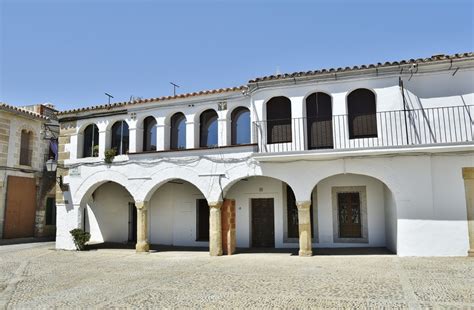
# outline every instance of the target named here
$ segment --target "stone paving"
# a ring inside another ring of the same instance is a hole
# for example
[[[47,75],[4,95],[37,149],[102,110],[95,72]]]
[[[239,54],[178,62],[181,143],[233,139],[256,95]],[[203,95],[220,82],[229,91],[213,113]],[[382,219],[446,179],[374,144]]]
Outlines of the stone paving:
[[[45,243],[32,246],[0,246],[0,309],[9,308],[170,308],[332,308],[474,308],[474,259],[465,257],[449,258],[401,258],[391,255],[347,255],[300,257],[285,253],[249,253],[219,257],[209,257],[208,252],[173,251],[137,254],[127,249],[103,249],[81,252],[55,251],[53,243]]]

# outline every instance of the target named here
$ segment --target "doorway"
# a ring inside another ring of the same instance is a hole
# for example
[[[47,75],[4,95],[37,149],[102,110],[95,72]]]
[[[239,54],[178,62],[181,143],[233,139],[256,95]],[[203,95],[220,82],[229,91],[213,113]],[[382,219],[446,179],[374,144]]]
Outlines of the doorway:
[[[252,247],[275,247],[274,215],[274,198],[255,198],[251,200],[252,242]]]
[[[133,202],[129,202],[129,223],[128,221],[129,227],[129,234],[128,241],[131,242],[136,243],[137,239],[137,210],[135,205]]]

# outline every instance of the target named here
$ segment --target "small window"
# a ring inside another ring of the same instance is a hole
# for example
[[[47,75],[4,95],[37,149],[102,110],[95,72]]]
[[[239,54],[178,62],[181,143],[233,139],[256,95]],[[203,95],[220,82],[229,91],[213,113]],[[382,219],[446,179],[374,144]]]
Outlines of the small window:
[[[200,147],[216,147],[218,144],[218,117],[217,113],[213,110],[206,110],[201,114],[200,119]]]
[[[339,236],[341,238],[361,238],[362,236],[361,224],[360,203],[360,197],[358,191],[353,193],[338,193],[337,199],[338,205]]]
[[[144,124],[143,145],[143,150],[146,151],[154,151],[158,148],[156,148],[157,138],[157,130],[156,125],[157,123],[155,118],[151,116],[150,116],[146,118],[145,117]]]
[[[99,136],[98,127],[94,124],[90,124],[92,125],[89,125],[85,128],[83,137],[84,141],[83,146],[83,157],[97,157],[99,152]]]
[[[186,119],[183,113],[175,113],[171,118],[171,122],[170,145],[170,149],[173,150],[186,149]]]
[[[350,93],[347,100],[349,128],[349,139],[366,138],[370,138],[377,137],[376,103],[375,96],[373,92],[367,89],[357,89]]]
[[[231,133],[231,145],[250,144],[250,131],[251,127],[250,120],[250,113],[249,109],[243,107],[239,107],[234,110],[231,115],[231,126],[232,124]]]
[[[48,197],[46,200],[46,206],[45,211],[46,214],[45,225],[56,225],[56,204],[55,197]]]
[[[21,134],[20,155],[19,163],[20,165],[31,166],[31,160],[32,156],[31,143],[32,133],[25,130],[22,130]]]
[[[129,128],[127,123],[123,120],[119,121],[117,121],[112,127],[112,148],[116,150],[116,154],[119,155],[125,154],[128,152],[129,148]]]
[[[209,220],[210,212],[208,204],[206,199],[197,199],[196,208],[196,241],[209,241]]]
[[[266,105],[267,111],[267,143],[271,144],[274,143],[286,143],[292,141],[291,110],[291,100],[285,97],[281,96],[279,97],[275,97],[269,100]]]

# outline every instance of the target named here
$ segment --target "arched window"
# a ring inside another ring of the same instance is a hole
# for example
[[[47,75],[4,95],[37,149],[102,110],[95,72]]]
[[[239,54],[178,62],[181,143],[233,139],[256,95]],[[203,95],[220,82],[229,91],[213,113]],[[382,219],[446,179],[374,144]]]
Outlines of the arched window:
[[[186,120],[185,116],[181,113],[175,113],[171,118],[170,149],[174,150],[185,149],[186,147]]]
[[[151,116],[144,118],[144,123],[143,144],[143,151],[155,151],[156,149],[157,137],[157,132],[156,125],[157,123],[155,118]]]
[[[200,116],[200,147],[216,147],[218,144],[218,120],[217,122],[218,116],[214,110],[210,109],[203,112]]]
[[[116,154],[119,155],[125,154],[128,152],[129,146],[129,128],[127,123],[123,120],[119,121],[117,121],[112,127],[112,148],[116,150]]]
[[[349,139],[378,137],[377,136],[376,103],[375,94],[371,91],[367,89],[358,89],[353,91],[347,96],[347,101],[349,128]]]
[[[251,143],[250,142],[250,131],[251,127],[250,122],[250,112],[248,108],[243,107],[239,107],[234,109],[231,115],[231,145],[247,144]]]
[[[94,124],[89,124],[85,129],[83,135],[83,156],[81,157],[96,157],[98,156],[99,136],[98,127]]]
[[[291,100],[285,97],[281,96],[279,97],[275,97],[269,100],[266,105],[267,127],[267,143],[283,143],[292,141],[291,111]]]
[[[21,132],[20,151],[20,156],[19,163],[20,165],[31,166],[32,151],[31,147],[32,143],[32,137],[33,133],[26,130],[22,130]]]
[[[332,102],[331,98],[328,94],[317,92],[307,97],[306,102],[307,129],[308,141],[308,149],[327,148],[333,148],[332,107]]]

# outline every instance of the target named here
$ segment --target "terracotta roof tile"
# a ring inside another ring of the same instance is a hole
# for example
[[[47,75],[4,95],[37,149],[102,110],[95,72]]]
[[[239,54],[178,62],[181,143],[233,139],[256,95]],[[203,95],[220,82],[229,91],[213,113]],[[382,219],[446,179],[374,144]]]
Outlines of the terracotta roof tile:
[[[47,120],[48,120],[48,117],[45,116],[32,111],[31,111],[17,107],[0,102],[0,110],[4,110],[9,112],[22,114],[22,115],[40,119]]]
[[[284,79],[288,77],[305,76],[312,76],[320,74],[339,72],[355,71],[383,67],[396,66],[409,64],[416,63],[425,63],[432,62],[440,60],[457,59],[474,57],[474,53],[471,52],[467,53],[460,53],[452,55],[434,55],[428,58],[423,58],[404,60],[396,61],[373,64],[367,64],[356,66],[341,68],[333,68],[316,70],[312,71],[302,72],[296,72],[288,74],[272,75],[260,77],[254,79],[249,81],[250,84],[263,81],[277,80]]]

